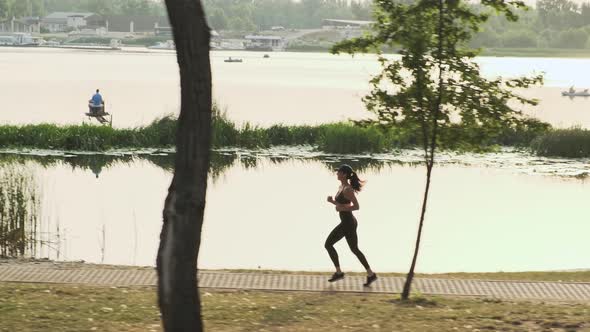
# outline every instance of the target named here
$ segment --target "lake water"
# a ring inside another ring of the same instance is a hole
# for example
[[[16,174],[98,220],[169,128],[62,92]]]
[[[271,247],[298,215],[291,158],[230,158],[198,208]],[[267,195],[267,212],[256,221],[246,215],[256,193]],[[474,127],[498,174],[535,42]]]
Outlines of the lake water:
[[[339,221],[337,214],[325,200],[328,195],[334,195],[338,185],[332,168],[342,162],[351,163],[368,182],[364,191],[358,195],[361,208],[358,212],[360,246],[376,271],[405,271],[409,266],[416,232],[425,174],[417,152],[407,151],[399,155],[359,156],[342,156],[322,155],[305,148],[284,148],[257,152],[226,150],[215,152],[207,197],[207,203],[199,265],[203,268],[230,268],[308,270],[332,270],[331,262],[323,247],[326,236]],[[585,177],[590,171],[587,160],[571,160],[538,158],[515,152],[492,155],[441,155],[434,176],[431,198],[426,220],[421,254],[417,268],[419,272],[544,270],[590,268],[585,252],[590,252],[590,225],[586,218],[590,189]],[[34,152],[35,156],[4,154],[0,159],[0,167],[16,167],[34,172],[42,197],[37,239],[43,242],[32,256],[63,260],[83,260],[96,263],[135,265],[154,265],[162,223],[161,218],[164,200],[171,178],[172,157],[165,153],[95,155],[80,155]],[[344,270],[362,271],[361,267],[344,242],[337,244]]]
[[[323,247],[325,237],[338,222],[338,216],[325,199],[335,193],[338,184],[331,168],[344,161],[352,164],[369,183],[359,197],[362,209],[358,211],[360,246],[376,271],[406,271],[411,259],[425,176],[419,151],[406,150],[394,154],[347,156],[324,155],[307,147],[280,147],[264,151],[220,150],[214,153],[199,265],[203,268],[251,268],[301,270],[332,270],[331,263]],[[545,159],[511,151],[495,154],[440,154],[435,172],[418,272],[547,270],[590,268],[584,252],[589,253],[587,213],[589,160]],[[26,253],[35,257],[111,264],[154,265],[160,232],[163,203],[172,175],[172,151],[111,152],[105,155],[75,154],[56,151],[1,151],[0,168],[16,168],[32,171],[42,197],[34,241],[39,245]],[[34,48],[0,48],[0,123],[83,123],[86,102],[96,87],[101,88],[109,109],[114,115],[114,127],[142,126],[161,116],[179,111],[178,69],[174,52],[152,52],[130,49],[119,52],[98,52]],[[271,59],[263,59],[260,52],[211,52],[215,96],[231,118],[239,122],[248,121],[265,126],[276,123],[295,124],[315,124],[368,116],[360,99],[369,90],[368,78],[380,70],[374,56],[338,56],[316,53],[271,53]],[[590,88],[590,78],[582,68],[590,68],[590,59],[512,58],[481,58],[477,58],[486,77],[520,75],[546,71],[546,86],[525,91],[526,96],[542,99],[534,115],[559,127],[579,126],[590,128],[590,99],[561,97],[560,92],[571,85]],[[337,245],[344,269],[360,271],[361,267],[343,241]],[[244,63],[223,63],[228,56],[244,58]]]
[[[174,52],[151,51],[136,49],[112,52],[31,48],[2,48],[0,50],[0,94],[2,102],[0,122],[13,124],[46,122],[75,124],[88,121],[83,114],[87,109],[86,103],[95,89],[100,87],[109,110],[113,115],[113,126],[128,127],[147,124],[158,117],[179,111],[179,76]],[[271,53],[270,59],[262,59],[263,53],[214,51],[211,55],[215,99],[226,109],[230,118],[239,122],[248,121],[265,126],[277,123],[294,124],[313,124],[361,118],[368,116],[360,99],[369,91],[368,79],[380,69],[373,55],[339,56],[321,53]],[[561,96],[560,92],[570,86],[590,87],[590,77],[584,69],[590,67],[590,59],[482,57],[477,60],[481,65],[484,74],[489,77],[500,75],[506,77],[546,72],[546,87],[527,90],[522,94],[542,100],[536,110],[526,109],[533,115],[558,127],[582,126],[590,129],[590,98],[569,98]],[[226,63],[222,61],[229,56],[243,58],[245,63]]]

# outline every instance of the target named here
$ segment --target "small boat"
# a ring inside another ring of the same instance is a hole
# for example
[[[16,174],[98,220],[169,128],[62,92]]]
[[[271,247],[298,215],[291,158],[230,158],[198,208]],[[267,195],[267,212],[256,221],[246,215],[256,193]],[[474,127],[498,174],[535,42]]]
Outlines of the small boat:
[[[576,91],[572,88],[571,88],[567,91],[562,91],[562,96],[576,97],[578,96],[585,97],[589,97],[590,95],[589,89],[586,89],[582,91]]]
[[[243,60],[238,58],[233,58],[229,57],[229,58],[224,60],[224,62],[228,62],[229,63],[234,62],[239,63],[243,62]]]
[[[267,54],[264,54],[263,58],[269,58],[271,57]]]
[[[90,118],[90,119],[94,118],[99,122],[102,124],[110,124],[112,127],[112,115],[106,112],[105,109],[105,105],[103,104],[99,106],[94,105],[90,99],[88,106],[89,109],[88,112],[84,114]],[[107,116],[109,117],[107,120]]]

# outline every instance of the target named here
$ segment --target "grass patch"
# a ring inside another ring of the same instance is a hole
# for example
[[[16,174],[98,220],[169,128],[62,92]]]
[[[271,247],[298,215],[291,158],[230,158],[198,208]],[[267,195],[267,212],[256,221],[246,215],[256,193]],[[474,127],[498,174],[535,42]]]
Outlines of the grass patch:
[[[384,131],[374,126],[370,127],[361,127],[346,123],[323,125],[322,130],[321,138],[318,143],[320,150],[327,152],[338,153],[376,152],[383,152],[391,149],[393,145],[392,135],[388,131]]]
[[[553,156],[575,158],[590,157],[590,130],[578,128],[573,128],[569,129],[560,129],[552,130],[544,134],[537,137],[531,144],[531,148],[537,155],[544,156]]]
[[[511,331],[589,331],[588,320],[589,306],[582,304],[552,304],[537,302],[516,302],[471,298],[458,298],[416,297],[408,302],[400,302],[393,295],[328,293],[240,291],[226,291],[201,289],[204,325],[208,331],[371,331],[435,331],[439,332],[476,330]],[[25,331],[162,331],[156,301],[156,288],[150,287],[114,288],[83,286],[0,283],[0,313],[2,320],[0,331],[20,332]]]

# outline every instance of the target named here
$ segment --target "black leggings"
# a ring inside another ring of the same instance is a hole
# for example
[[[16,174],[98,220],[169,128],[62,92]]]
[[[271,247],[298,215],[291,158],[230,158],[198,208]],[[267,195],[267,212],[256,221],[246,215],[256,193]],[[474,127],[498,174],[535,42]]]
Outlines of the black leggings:
[[[345,237],[350,249],[356,256],[364,267],[366,269],[371,269],[363,253],[358,249],[358,239],[356,230],[357,226],[357,222],[354,218],[343,218],[342,222],[334,228],[326,240],[325,247],[328,252],[330,257],[336,268],[340,267],[338,255],[333,245],[344,237]]]

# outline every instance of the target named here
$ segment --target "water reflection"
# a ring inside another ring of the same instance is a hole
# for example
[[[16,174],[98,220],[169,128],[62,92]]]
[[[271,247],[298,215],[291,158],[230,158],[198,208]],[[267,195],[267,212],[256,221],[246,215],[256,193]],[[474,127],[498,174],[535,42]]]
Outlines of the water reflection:
[[[174,152],[143,153],[139,154],[131,152],[124,154],[75,154],[51,155],[31,154],[25,155],[4,152],[0,154],[0,165],[24,165],[32,162],[46,168],[50,168],[60,164],[67,165],[72,171],[79,170],[90,171],[98,178],[103,170],[123,164],[128,164],[138,161],[146,161],[168,172],[174,172]],[[292,158],[284,156],[273,156],[263,151],[224,151],[220,152],[212,152],[210,160],[210,178],[215,181],[219,177],[223,176],[224,171],[238,163],[246,169],[255,169],[259,166],[259,162],[263,160],[277,165],[287,162]],[[323,156],[311,156],[303,159],[318,161],[325,165],[328,169],[335,169],[342,163],[348,163],[359,171],[371,170],[378,171],[390,163],[403,164],[413,166],[419,166],[419,162],[395,160],[380,160],[369,157],[357,157],[353,158],[345,157]]]

